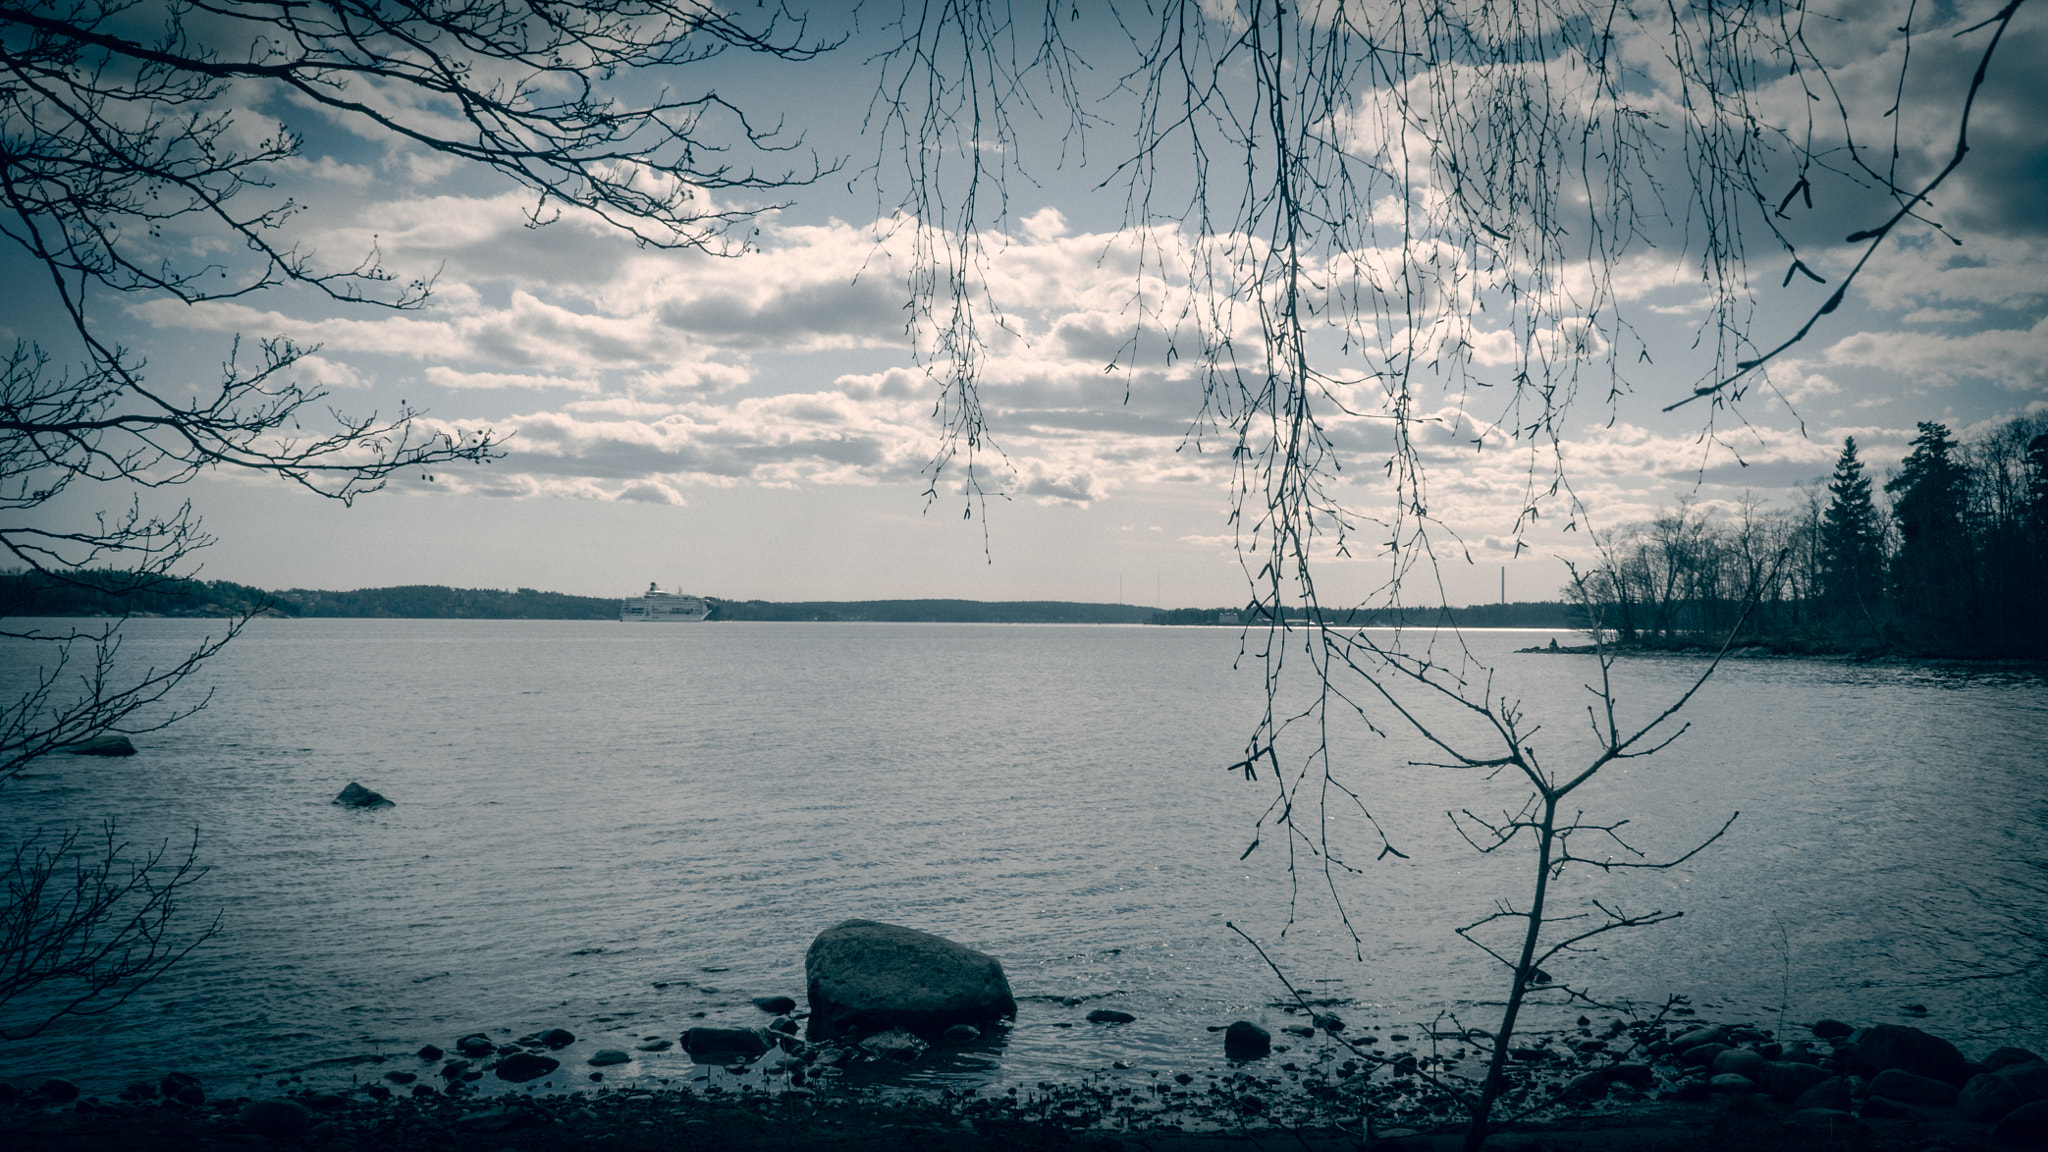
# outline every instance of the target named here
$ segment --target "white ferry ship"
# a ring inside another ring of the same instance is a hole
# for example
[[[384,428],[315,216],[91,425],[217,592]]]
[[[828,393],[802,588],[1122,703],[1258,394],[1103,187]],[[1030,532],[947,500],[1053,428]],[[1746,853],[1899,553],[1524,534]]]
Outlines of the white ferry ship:
[[[640,597],[622,600],[621,621],[664,622],[700,622],[706,619],[710,609],[706,601],[702,598],[661,591],[656,583],[650,583],[648,590]]]

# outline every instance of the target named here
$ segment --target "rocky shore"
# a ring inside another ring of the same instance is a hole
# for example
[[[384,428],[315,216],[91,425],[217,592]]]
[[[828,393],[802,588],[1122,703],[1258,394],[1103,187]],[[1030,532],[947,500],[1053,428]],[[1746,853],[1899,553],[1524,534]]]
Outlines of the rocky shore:
[[[176,1072],[99,1097],[59,1079],[28,1086],[0,1081],[0,1146],[24,1152],[109,1148],[202,1152],[271,1147],[309,1152],[408,1152],[413,1149],[889,1148],[970,1149],[1025,1147],[1188,1149],[1239,1145],[1434,1150],[1456,1147],[1461,1127],[1454,1107],[1422,1082],[1433,1075],[1475,1075],[1485,1038],[1476,1032],[1348,1035],[1335,1015],[1306,1013],[1268,1050],[1199,1075],[1112,1069],[1083,1081],[994,1094],[966,1088],[910,1088],[903,1078],[932,1045],[896,1028],[862,1040],[803,1041],[792,998],[761,997],[760,1011],[779,1011],[766,1029],[691,1029],[676,1040],[706,1067],[755,1072],[743,1086],[687,1083],[658,1088],[604,1086],[603,1069],[633,1057],[603,1049],[567,1067],[557,1058],[576,1038],[557,1028],[499,1043],[480,1033],[421,1047],[411,1067],[386,1071],[344,1093],[294,1087],[286,1077],[275,1096],[214,1098],[197,1078]],[[1500,1115],[1522,1117],[1488,1145],[1511,1149],[1737,1148],[1950,1150],[2048,1148],[2048,1065],[2031,1052],[2004,1047],[1971,1059],[1945,1040],[1911,1027],[1818,1021],[1792,1038],[1737,1024],[1582,1018],[1576,1030],[1529,1038],[1514,1051],[1516,1070]],[[743,1033],[753,1042],[702,1037],[704,1031]]]

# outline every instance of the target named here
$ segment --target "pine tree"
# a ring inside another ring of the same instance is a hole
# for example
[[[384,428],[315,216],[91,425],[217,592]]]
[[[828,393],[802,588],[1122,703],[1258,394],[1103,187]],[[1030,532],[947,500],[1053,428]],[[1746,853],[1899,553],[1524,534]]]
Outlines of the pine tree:
[[[1820,527],[1821,597],[1828,618],[1846,621],[1873,621],[1878,610],[1882,589],[1882,528],[1873,502],[1871,484],[1858,457],[1854,438],[1846,438],[1828,487],[1831,498]]]
[[[1938,644],[1956,639],[1969,614],[1970,543],[1965,523],[1969,477],[1955,458],[1956,445],[1944,424],[1920,421],[1912,452],[1885,486],[1902,539],[1892,570],[1893,586],[1901,608],[1925,638]]]

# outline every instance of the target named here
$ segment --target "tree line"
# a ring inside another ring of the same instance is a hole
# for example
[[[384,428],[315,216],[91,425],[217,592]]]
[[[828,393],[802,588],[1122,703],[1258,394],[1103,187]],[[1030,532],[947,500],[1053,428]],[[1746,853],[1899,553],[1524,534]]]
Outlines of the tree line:
[[[1920,422],[1907,459],[1876,488],[1851,437],[1845,440],[1830,477],[1789,511],[1766,509],[1751,500],[1720,514],[1685,503],[1651,521],[1601,537],[1601,561],[1569,590],[1609,636],[1624,644],[1671,647],[1716,642],[1735,630],[1735,640],[1790,650],[2001,658],[2048,656],[2048,430],[2048,418],[2026,415],[1960,442],[1943,423]]]

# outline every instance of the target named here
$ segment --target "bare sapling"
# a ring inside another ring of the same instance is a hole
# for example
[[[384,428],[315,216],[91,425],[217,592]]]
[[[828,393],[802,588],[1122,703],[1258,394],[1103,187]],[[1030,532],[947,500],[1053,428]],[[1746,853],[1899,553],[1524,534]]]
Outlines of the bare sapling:
[[[1367,717],[1363,697],[1332,686],[1333,673],[1348,673],[1432,750],[1431,759],[1409,761],[1410,766],[1517,778],[1527,791],[1517,806],[1484,816],[1470,807],[1444,813],[1459,838],[1484,856],[1518,849],[1526,854],[1526,896],[1508,901],[1454,931],[1509,970],[1509,988],[1481,1078],[1459,1077],[1440,1062],[1435,1072],[1403,1062],[1399,1070],[1451,1098],[1467,1118],[1465,1149],[1476,1152],[1502,1121],[1497,1115],[1512,1088],[1513,1042],[1525,1007],[1538,995],[1610,1009],[1560,967],[1561,978],[1547,969],[1612,933],[1669,922],[1684,915],[1677,909],[1630,910],[1611,898],[1588,897],[1560,912],[1566,882],[1573,871],[1673,870],[1721,839],[1740,815],[1732,812],[1716,830],[1675,855],[1652,857],[1624,838],[1629,818],[1595,819],[1574,801],[1605,769],[1619,762],[1650,757],[1669,747],[1691,728],[1680,716],[1719,668],[1756,603],[1753,597],[1704,668],[1663,709],[1641,723],[1625,722],[1612,670],[1619,653],[1608,641],[1584,581],[1573,569],[1578,597],[1596,614],[1590,629],[1599,679],[1587,685],[1586,719],[1593,742],[1566,765],[1553,764],[1533,740],[1541,726],[1530,722],[1519,701],[1493,692],[1491,671],[1476,682],[1442,663],[1381,644],[1366,632],[1317,627],[1312,630],[1325,692]],[[1320,860],[1326,886],[1335,894],[1337,873],[1357,871],[1333,852],[1321,827],[1312,833],[1296,824],[1298,811],[1321,812],[1322,803],[1299,803],[1308,772],[1282,781],[1273,816],[1290,841]],[[1279,767],[1279,755],[1268,741],[1257,755],[1232,767],[1250,771],[1257,760]],[[1329,1031],[1368,1065],[1395,1063]],[[1326,735],[1308,761],[1331,773]],[[1555,1102],[1547,1098],[1516,1100],[1520,1116]],[[1428,701],[1449,706],[1451,721],[1424,715]],[[1400,855],[1376,820],[1371,827],[1384,843],[1381,855]],[[1355,801],[1359,793],[1331,779],[1326,785]],[[1356,942],[1359,935],[1339,901],[1339,913]],[[1259,947],[1260,955],[1291,990],[1293,986]]]
[[[178,927],[178,903],[207,870],[197,862],[197,834],[182,854],[173,854],[168,843],[140,855],[131,853],[110,820],[95,838],[74,827],[50,840],[37,831],[15,846],[0,865],[4,902],[0,902],[0,1040],[13,1041],[34,1037],[66,1018],[102,1015],[113,1011],[221,930],[220,915],[196,930]]]

